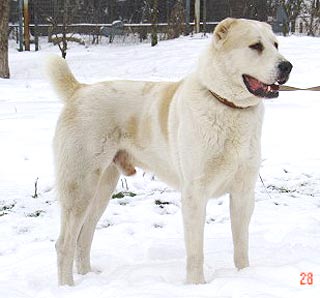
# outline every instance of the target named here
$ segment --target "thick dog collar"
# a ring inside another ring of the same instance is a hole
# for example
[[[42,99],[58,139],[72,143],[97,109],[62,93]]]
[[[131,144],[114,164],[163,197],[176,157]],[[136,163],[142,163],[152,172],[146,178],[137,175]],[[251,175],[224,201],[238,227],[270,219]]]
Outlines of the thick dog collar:
[[[244,107],[238,106],[232,102],[231,102],[228,100],[222,97],[214,92],[210,90],[209,91],[213,96],[214,97],[219,101],[225,105],[232,108],[237,109],[247,109],[251,107],[251,106]]]

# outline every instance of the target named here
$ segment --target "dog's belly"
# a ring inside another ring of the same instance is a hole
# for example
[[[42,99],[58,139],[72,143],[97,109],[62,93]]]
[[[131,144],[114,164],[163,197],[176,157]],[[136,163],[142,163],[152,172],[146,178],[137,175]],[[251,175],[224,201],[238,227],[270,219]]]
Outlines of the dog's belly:
[[[147,149],[142,151],[132,149],[134,150],[129,151],[133,158],[133,162],[134,166],[138,167],[153,174],[163,182],[176,189],[179,190],[180,186],[179,176],[177,172],[173,163],[172,163],[168,152],[159,155],[152,151]]]

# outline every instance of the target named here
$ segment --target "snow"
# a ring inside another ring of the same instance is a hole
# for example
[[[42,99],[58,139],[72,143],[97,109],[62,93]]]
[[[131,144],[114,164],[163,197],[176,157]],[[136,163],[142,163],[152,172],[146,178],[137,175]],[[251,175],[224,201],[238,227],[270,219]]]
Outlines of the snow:
[[[152,176],[141,171],[133,178],[122,178],[116,191],[126,190],[126,186],[138,196],[111,200],[109,207],[98,224],[92,249],[92,262],[95,272],[84,276],[75,274],[76,287],[57,287],[55,245],[59,230],[59,206],[55,196],[51,144],[55,126],[62,104],[51,89],[42,72],[43,61],[49,53],[58,53],[58,49],[42,40],[40,52],[17,52],[14,43],[10,45],[11,80],[0,80],[0,269],[0,297],[12,298],[91,297],[101,298],[108,297],[164,298],[169,297],[212,297],[257,298],[320,297],[320,160],[319,147],[320,107],[319,92],[283,92],[278,99],[265,100],[266,110],[262,141],[263,159],[260,173],[265,185],[258,181],[256,189],[256,206],[250,228],[250,267],[240,271],[234,269],[228,200],[227,196],[208,202],[205,234],[205,272],[207,285],[186,285],[184,280],[185,274],[185,256],[179,194]],[[193,38],[183,37],[176,40],[160,42],[158,46],[152,48],[147,44],[125,44],[86,46],[71,44],[67,56],[70,66],[80,81],[89,82],[108,79],[161,80],[177,80],[192,70],[201,51],[211,40],[197,37]],[[320,38],[291,36],[287,38],[279,37],[281,51],[295,65],[288,85],[307,87],[319,85],[320,54]],[[301,272],[313,272],[313,285],[300,285]],[[34,183],[38,177],[38,197],[34,199]]]

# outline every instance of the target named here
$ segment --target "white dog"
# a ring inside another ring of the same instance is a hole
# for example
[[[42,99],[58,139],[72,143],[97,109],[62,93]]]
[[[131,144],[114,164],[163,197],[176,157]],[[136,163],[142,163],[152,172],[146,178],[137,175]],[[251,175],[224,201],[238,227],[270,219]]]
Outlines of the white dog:
[[[203,237],[207,200],[229,192],[235,266],[240,269],[248,266],[248,227],[254,206],[254,190],[260,163],[260,144],[263,109],[262,97],[278,97],[279,85],[287,81],[292,65],[279,53],[277,40],[268,24],[249,20],[227,18],[214,29],[212,41],[201,57],[196,70],[179,82],[107,81],[89,85],[79,83],[74,77],[63,59],[53,57],[49,63],[49,73],[52,83],[63,100],[65,105],[57,125],[54,144],[57,189],[61,207],[61,233],[56,245],[57,252],[59,285],[74,285],[72,269],[75,258],[78,272],[84,274],[90,271],[90,249],[96,225],[105,209],[118,181],[120,173],[133,175],[137,166],[149,171],[182,192],[182,209],[187,259],[187,283],[204,283],[203,262]]]

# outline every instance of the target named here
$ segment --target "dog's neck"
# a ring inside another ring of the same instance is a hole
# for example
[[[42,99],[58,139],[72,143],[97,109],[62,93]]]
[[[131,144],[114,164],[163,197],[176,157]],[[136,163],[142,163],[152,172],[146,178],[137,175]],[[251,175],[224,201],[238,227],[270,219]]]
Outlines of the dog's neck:
[[[227,105],[231,107],[235,106],[236,107],[243,109],[256,106],[261,103],[261,99],[253,95],[249,94],[245,87],[238,83],[232,82],[228,73],[226,73],[225,67],[219,63],[218,58],[215,57],[215,63],[212,62],[214,56],[210,50],[207,50],[207,55],[201,55],[198,66],[196,71],[198,74],[198,78],[200,78],[200,84],[210,91],[218,100]]]

